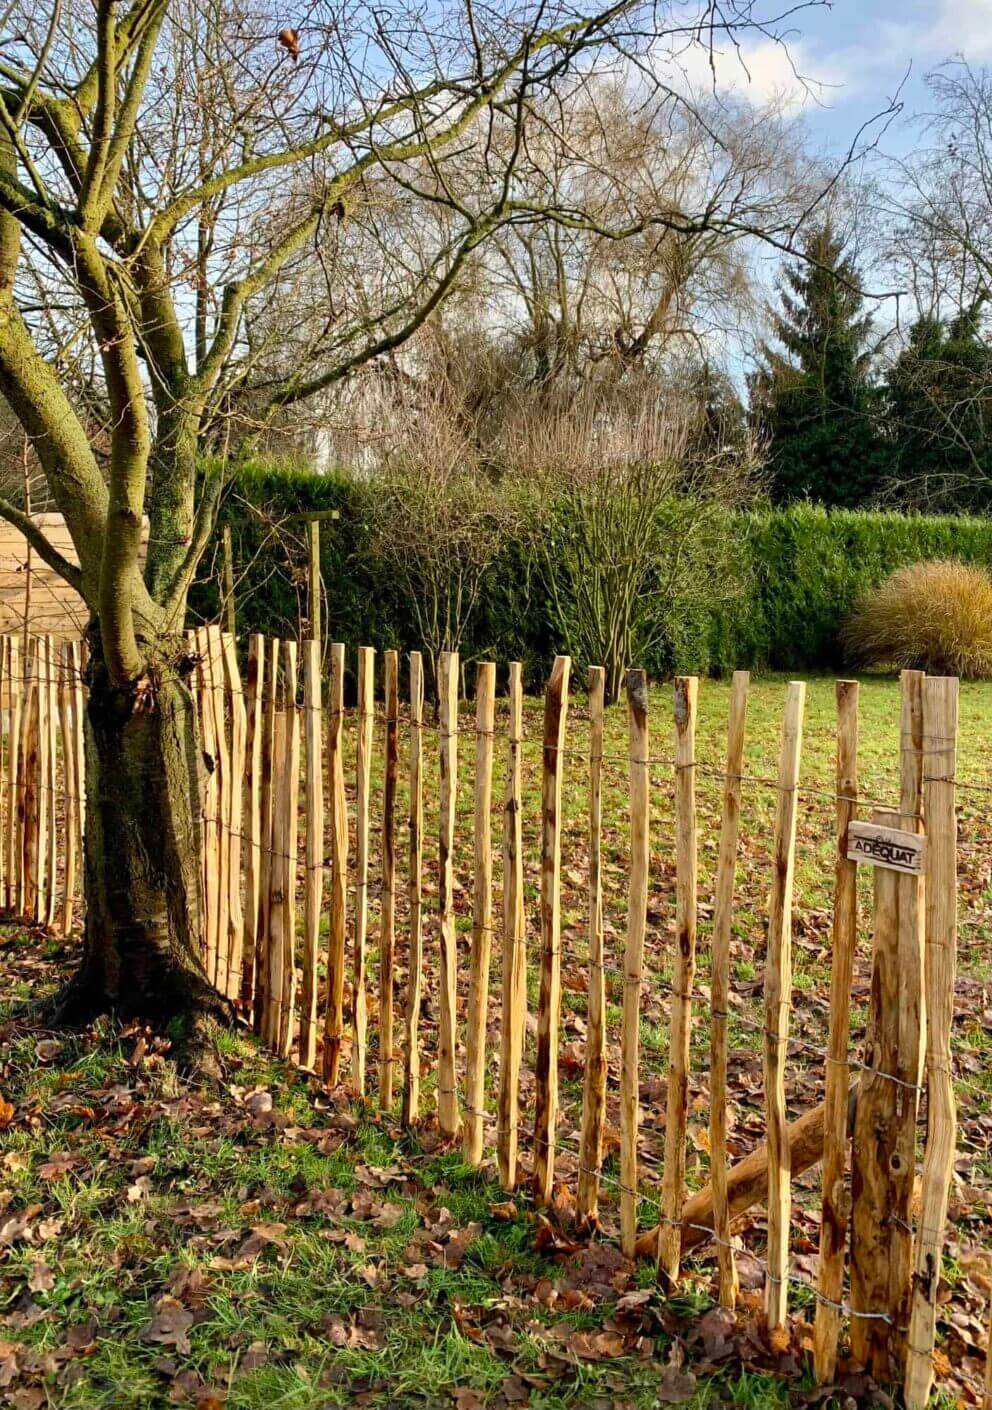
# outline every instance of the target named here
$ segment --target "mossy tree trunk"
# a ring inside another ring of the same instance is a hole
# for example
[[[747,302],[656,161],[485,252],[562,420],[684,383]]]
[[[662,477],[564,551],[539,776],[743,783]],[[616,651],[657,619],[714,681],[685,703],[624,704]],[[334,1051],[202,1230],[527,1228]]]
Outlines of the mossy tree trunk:
[[[200,886],[199,760],[192,698],[187,684],[190,662],[179,639],[159,644],[138,687],[115,685],[102,657],[98,633],[93,632],[86,726],[86,916],[82,963],[65,999],[64,1013],[82,1019],[107,1010],[124,1017],[168,1018],[215,1004],[199,960]]]

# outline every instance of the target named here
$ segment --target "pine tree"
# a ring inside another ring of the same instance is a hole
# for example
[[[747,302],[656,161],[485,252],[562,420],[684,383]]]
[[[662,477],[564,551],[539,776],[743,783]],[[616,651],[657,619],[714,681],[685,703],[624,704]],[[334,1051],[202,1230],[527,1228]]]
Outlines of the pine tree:
[[[885,419],[891,446],[892,476],[902,487],[906,501],[931,509],[988,511],[992,504],[992,348],[985,334],[982,299],[961,310],[948,324],[933,316],[922,316],[911,328],[907,344],[891,367],[886,384]]]
[[[878,488],[886,469],[885,448],[876,428],[877,396],[871,382],[871,317],[863,312],[864,300],[858,273],[828,221],[811,232],[805,242],[803,260],[785,270],[780,291],[781,308],[773,322],[775,338],[782,350],[765,344],[760,366],[749,380],[752,414],[769,440],[772,495],[778,501],[809,499],[832,505],[853,506],[866,502]]]

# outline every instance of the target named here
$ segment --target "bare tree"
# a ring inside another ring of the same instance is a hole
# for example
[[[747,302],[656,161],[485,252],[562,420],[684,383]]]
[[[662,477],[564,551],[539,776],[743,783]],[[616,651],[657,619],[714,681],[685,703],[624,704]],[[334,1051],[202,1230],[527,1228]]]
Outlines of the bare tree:
[[[582,222],[614,241],[670,226],[683,233],[735,224],[732,209],[661,210],[635,199],[615,226],[585,215],[575,199],[536,204],[515,182],[534,117],[554,92],[574,93],[617,64],[676,107],[685,100],[665,80],[666,56],[725,31],[735,40],[761,23],[749,0],[696,8],[676,0],[528,1],[487,4],[458,0],[425,11],[397,0],[372,8],[312,0],[292,28],[261,0],[11,0],[0,59],[0,388],[31,441],[79,556],[71,565],[11,499],[0,505],[41,556],[80,591],[92,614],[87,746],[87,919],[83,962],[63,1011],[78,1018],[109,1006],[123,1013],[199,1013],[217,1005],[198,964],[198,790],[188,660],[181,635],[188,585],[211,534],[219,486],[216,476],[197,488],[197,450],[224,443],[231,408],[248,406],[259,424],[399,347],[440,306],[481,244],[507,225],[549,220],[564,231]],[[411,266],[401,237],[378,240],[391,254],[377,283],[338,303],[328,297],[324,320],[285,350],[282,364],[263,369],[250,333],[258,302],[283,299],[305,254],[316,250],[326,266],[348,258],[351,221],[384,226],[397,199],[411,211],[441,210],[434,245]],[[143,572],[138,557],[146,513],[149,543]]]

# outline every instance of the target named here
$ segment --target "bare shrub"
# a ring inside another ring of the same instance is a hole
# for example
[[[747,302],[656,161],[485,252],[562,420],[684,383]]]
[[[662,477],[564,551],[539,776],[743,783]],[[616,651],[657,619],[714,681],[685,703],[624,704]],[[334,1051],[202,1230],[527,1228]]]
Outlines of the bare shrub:
[[[923,669],[929,673],[975,679],[992,678],[992,574],[984,568],[954,560],[937,560],[909,565],[896,571],[876,589],[862,596],[843,627],[843,641],[850,658],[863,664]]]

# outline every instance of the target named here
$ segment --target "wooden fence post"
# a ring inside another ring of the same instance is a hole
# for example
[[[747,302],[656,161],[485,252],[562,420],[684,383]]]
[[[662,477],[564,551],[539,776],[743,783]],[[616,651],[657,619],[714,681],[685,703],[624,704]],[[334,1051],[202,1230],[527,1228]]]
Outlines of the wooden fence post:
[[[403,1125],[409,1128],[419,1119],[420,1088],[419,1023],[422,989],[423,954],[422,900],[423,842],[423,761],[422,722],[424,698],[423,660],[420,652],[411,652],[410,659],[409,862],[409,949],[407,991],[405,1011],[405,1049],[402,1118]]]
[[[239,997],[244,948],[244,913],[242,901],[241,876],[247,732],[247,711],[238,665],[235,639],[229,632],[221,636],[221,662],[223,674],[224,692],[229,700],[231,728],[230,771],[230,799],[227,811],[229,827],[227,839],[228,857],[228,910],[229,932],[228,961],[225,993],[233,1001]]]
[[[307,640],[303,645],[305,735],[305,815],[306,821],[304,942],[300,1008],[300,1061],[302,1066],[312,1070],[316,1061],[318,964],[320,943],[320,923],[323,889],[324,818],[320,648],[318,640]]]
[[[395,813],[399,755],[398,653],[394,650],[384,652],[384,679],[385,737],[382,833],[382,881],[379,959],[380,998],[379,1051],[379,1101],[382,1111],[390,1111],[393,1103],[394,1043],[394,1009],[393,976],[395,956]]]
[[[228,740],[222,660],[222,640],[219,626],[213,625],[204,629],[206,645],[205,676],[208,694],[203,707],[210,712],[213,721],[215,798],[216,869],[217,963],[213,981],[219,990],[226,993],[230,954],[230,876],[232,819],[231,814],[232,791],[231,758]]]
[[[49,873],[49,837],[54,835],[54,809],[55,799],[51,790],[52,765],[51,748],[50,689],[49,682],[51,637],[40,635],[37,639],[37,688],[36,692],[38,740],[37,817],[37,834],[34,864],[36,883],[34,917],[39,923],[46,923],[49,893],[52,887],[52,879]]]
[[[203,756],[209,761],[202,791],[202,805],[203,859],[202,863],[205,970],[210,983],[216,984],[219,952],[219,777],[212,698],[213,698],[209,640],[205,628],[197,628],[193,634],[197,657],[196,674],[196,689]]]
[[[308,587],[309,637],[318,643],[318,658],[322,658],[321,591],[320,549],[320,521],[312,520],[307,524],[308,536]]]
[[[563,757],[571,660],[566,656],[557,656],[554,662],[545,697],[542,775],[541,888],[541,942],[539,998],[535,1071],[534,1197],[539,1206],[550,1203],[553,1187],[558,1107],[558,1054],[561,996],[560,919],[560,885]]]
[[[281,641],[273,637],[268,643],[269,657],[266,673],[268,682],[264,700],[263,733],[261,756],[260,801],[261,823],[261,864],[259,888],[259,921],[256,934],[256,980],[255,1025],[258,1032],[262,1032],[270,1001],[271,979],[269,972],[271,910],[271,876],[274,859],[273,848],[273,807],[276,717],[278,706],[278,684]]]
[[[62,642],[59,652],[59,716],[62,746],[65,809],[63,830],[65,855],[61,933],[68,938],[72,930],[73,904],[76,886],[78,827],[77,815],[78,803],[78,783],[75,777],[76,754],[73,697],[71,686],[71,643]]]
[[[750,676],[745,670],[733,674],[729,703],[728,738],[714,905],[711,971],[710,1113],[710,1153],[714,1227],[719,1273],[719,1299],[722,1306],[734,1309],[739,1284],[731,1236],[727,1186],[727,1082],[730,955],[740,813],[741,780]]]
[[[49,928],[54,926],[57,908],[56,890],[58,859],[57,838],[58,714],[57,650],[54,636],[45,637],[47,712],[47,781],[49,828],[47,839],[47,884],[43,921]]]
[[[443,652],[440,658],[438,683],[440,710],[439,902],[440,906],[440,969],[439,996],[440,1010],[438,1068],[438,1114],[441,1133],[450,1138],[458,1136],[460,1125],[455,1059],[457,1040],[457,953],[453,893],[453,856],[457,785],[457,754],[459,658],[456,652]]]
[[[265,660],[264,638],[259,634],[252,634],[249,639],[246,683],[247,701],[246,775],[247,813],[242,855],[245,878],[245,935],[243,945],[241,984],[241,1003],[246,1015],[251,1011],[255,995],[256,963],[259,940],[262,830],[261,787],[264,706]]]
[[[577,1208],[580,1221],[593,1225],[597,1222],[603,1132],[605,1120],[607,1065],[606,1061],[605,992],[602,869],[601,856],[602,822],[602,772],[604,740],[605,669],[599,666],[591,666],[588,677],[590,732],[589,778],[589,948],[587,992],[587,1022]]]
[[[230,525],[224,525],[222,535],[223,557],[223,575],[224,589],[223,606],[224,624],[227,634],[234,638],[236,631],[236,617],[232,538]]]
[[[356,765],[356,852],[352,1075],[354,1089],[359,1096],[364,1096],[366,1083],[367,999],[366,983],[368,902],[370,783],[374,715],[374,648],[358,647],[358,727]]]
[[[675,754],[676,896],[676,947],[671,1009],[665,1149],[658,1265],[664,1286],[674,1291],[679,1275],[681,1235],[681,1211],[685,1178],[685,1150],[688,1104],[692,993],[696,962],[697,900],[697,839],[695,785],[695,737],[698,678],[679,675],[674,684]]]
[[[284,988],[286,901],[288,885],[288,802],[289,778],[288,763],[289,747],[287,710],[284,698],[277,709],[274,721],[272,775],[272,824],[269,880],[267,941],[268,955],[266,966],[267,981],[262,1032],[263,1041],[275,1051],[281,1051],[280,1042]]]
[[[949,1191],[953,1173],[956,1133],[956,1110],[953,1086],[951,1045],[957,941],[957,884],[955,794],[956,745],[958,720],[958,680],[951,678],[927,678],[923,684],[923,791],[928,840],[928,864],[925,899],[926,1081],[928,1100],[928,1123],[922,1175],[921,1204],[914,1251],[914,1275],[904,1391],[907,1410],[924,1410],[932,1387],[937,1302]]]
[[[82,656],[80,642],[73,641],[69,643],[72,676],[71,683],[74,728],[73,745],[75,756],[74,772],[77,786],[77,811],[78,841],[81,864],[84,856],[86,804],[85,733],[85,700],[82,677]]]
[[[635,1257],[638,1204],[639,1017],[641,977],[647,918],[647,903],[650,854],[650,779],[647,681],[645,671],[631,669],[627,676],[629,731],[630,817],[630,865],[628,915],[624,962],[624,986],[622,1016],[620,1104],[620,1186],[621,1247],[625,1258]]]
[[[0,907],[8,909],[7,842],[12,795],[9,778],[11,746],[9,729],[12,712],[13,694],[11,688],[9,651],[10,637],[0,634]],[[6,737],[6,747],[4,747],[4,733]],[[6,730],[2,727],[6,720]]]
[[[20,837],[21,817],[20,801],[23,789],[23,770],[21,760],[21,741],[23,706],[25,691],[25,664],[21,655],[21,640],[12,633],[8,639],[8,676],[11,691],[8,724],[8,830],[6,840],[6,908],[16,914],[20,913],[20,859],[22,852]]]
[[[492,936],[492,865],[491,818],[496,666],[491,661],[478,664],[476,680],[476,769],[475,784],[473,925],[468,1006],[466,1018],[466,1039],[465,1116],[463,1148],[466,1161],[475,1166],[481,1162],[484,1142],[483,1114],[485,1098],[486,1053]]]
[[[348,825],[343,766],[342,735],[344,697],[345,645],[338,642],[331,645],[327,755],[328,786],[330,793],[330,854],[331,860],[327,974],[327,995],[322,1063],[323,1079],[328,1086],[336,1086],[340,1077],[340,1062],[344,1031],[343,1006],[346,965],[346,925]]]
[[[19,807],[22,849],[20,892],[21,901],[20,912],[25,917],[34,917],[38,891],[37,855],[39,818],[38,811],[39,732],[38,710],[40,638],[28,638],[25,653],[26,694],[22,724],[22,768],[24,784],[20,792]]]
[[[498,1103],[497,1156],[500,1180],[504,1190],[511,1191],[516,1186],[519,1137],[519,1085],[527,1007],[526,974],[526,932],[523,899],[522,818],[522,667],[520,662],[511,662],[509,668],[508,748],[504,819],[503,904],[503,931],[500,1070]]]
[[[773,880],[771,889],[765,970],[764,1047],[764,1074],[769,1163],[768,1216],[768,1265],[765,1295],[766,1321],[771,1330],[783,1325],[786,1317],[791,1197],[791,1161],[785,1095],[785,1074],[792,986],[791,923],[799,769],[805,686],[804,682],[789,682],[782,733],[773,850]]]
[[[284,864],[282,996],[279,1008],[280,1022],[278,1038],[280,1054],[288,1058],[292,1054],[294,1036],[296,975],[295,964],[296,920],[296,883],[297,879],[300,761],[300,718],[297,706],[298,660],[298,647],[295,639],[283,642],[284,656],[284,696],[287,732],[285,802],[285,851]]]
[[[845,1252],[850,1203],[845,1178],[847,1169],[850,1017],[851,992],[858,923],[857,892],[857,863],[846,858],[848,825],[856,818],[858,787],[858,681],[840,680],[835,685],[837,720],[836,789],[836,852],[828,1054],[825,1074],[826,1096],[818,1289],[820,1294],[815,1316],[814,1365],[819,1384],[833,1383],[836,1367]]]

